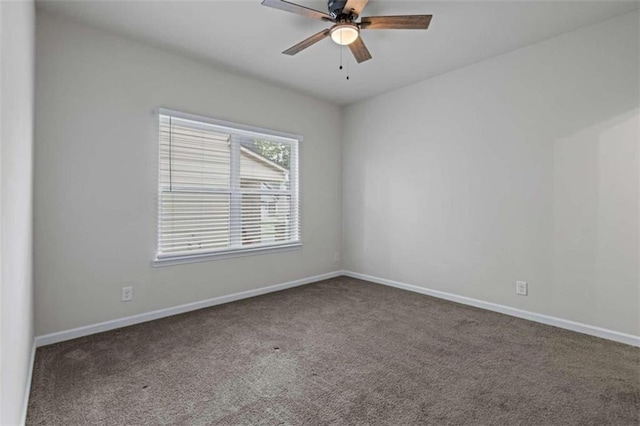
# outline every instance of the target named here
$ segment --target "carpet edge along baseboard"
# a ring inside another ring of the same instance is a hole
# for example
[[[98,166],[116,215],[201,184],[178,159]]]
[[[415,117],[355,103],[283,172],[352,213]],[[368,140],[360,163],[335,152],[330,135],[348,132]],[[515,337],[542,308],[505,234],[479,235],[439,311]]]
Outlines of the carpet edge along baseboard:
[[[42,335],[35,337],[35,346],[39,347],[120,328],[201,309],[262,295],[328,279],[343,275],[343,271],[339,270],[283,283],[216,297],[208,299],[170,307],[125,317]]]
[[[640,347],[640,336],[633,335],[552,316],[537,313],[490,302],[449,293],[378,277],[351,271],[345,270],[342,275],[397,288],[430,296],[511,316],[564,329],[637,347]]]
[[[126,317],[38,336],[35,337],[35,346],[39,347],[153,320],[244,299],[337,277],[342,275],[430,296],[536,322],[585,334],[633,346],[640,347],[640,336],[633,335],[560,318],[537,313],[490,302],[449,293],[347,270],[340,270],[304,278],[288,282],[199,301],[161,309]]]

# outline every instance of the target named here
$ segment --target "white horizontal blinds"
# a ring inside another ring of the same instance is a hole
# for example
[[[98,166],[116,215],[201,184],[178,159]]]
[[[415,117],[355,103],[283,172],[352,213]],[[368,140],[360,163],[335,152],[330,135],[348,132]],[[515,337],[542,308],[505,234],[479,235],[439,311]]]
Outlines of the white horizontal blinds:
[[[204,124],[167,116],[160,116],[160,165],[161,169],[160,180],[161,189],[208,191],[219,189],[229,190],[230,182],[230,150],[229,145],[230,135],[215,131],[211,127]]]
[[[201,253],[228,247],[230,243],[229,221],[230,217],[230,135],[219,132],[204,124],[168,116],[160,116],[160,167],[158,256],[186,253]]]
[[[299,242],[298,169],[298,140],[247,131],[164,115],[160,115],[160,154],[158,258],[185,256]]]

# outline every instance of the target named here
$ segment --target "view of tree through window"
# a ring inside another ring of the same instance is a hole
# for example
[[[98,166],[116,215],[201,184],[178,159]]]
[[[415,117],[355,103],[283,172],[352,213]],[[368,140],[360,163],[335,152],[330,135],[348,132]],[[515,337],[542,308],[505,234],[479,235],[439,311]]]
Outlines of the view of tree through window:
[[[268,159],[287,169],[289,169],[290,162],[291,146],[286,144],[268,141],[255,140],[251,143],[246,145],[247,148]]]

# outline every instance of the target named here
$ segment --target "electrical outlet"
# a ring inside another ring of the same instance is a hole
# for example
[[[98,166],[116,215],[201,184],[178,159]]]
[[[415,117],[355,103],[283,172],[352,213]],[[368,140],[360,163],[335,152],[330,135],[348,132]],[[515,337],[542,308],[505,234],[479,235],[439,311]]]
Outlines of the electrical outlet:
[[[517,281],[516,284],[516,294],[526,296],[528,295],[528,286],[527,282],[521,281]]]
[[[133,287],[129,286],[130,287],[122,287],[121,298],[122,301],[131,301],[133,297]]]
[[[337,252],[334,252],[334,259],[333,257],[334,262],[338,262],[340,260],[340,256],[339,252],[335,251]]]

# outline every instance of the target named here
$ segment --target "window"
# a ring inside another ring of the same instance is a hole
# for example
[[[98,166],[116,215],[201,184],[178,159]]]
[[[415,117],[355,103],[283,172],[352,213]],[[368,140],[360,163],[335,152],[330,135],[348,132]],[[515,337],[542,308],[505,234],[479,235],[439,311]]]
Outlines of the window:
[[[159,112],[159,137],[160,141],[159,178],[158,238],[156,260],[186,260],[272,249],[300,247],[299,193],[298,178],[298,147],[301,137],[237,125],[162,109]]]

